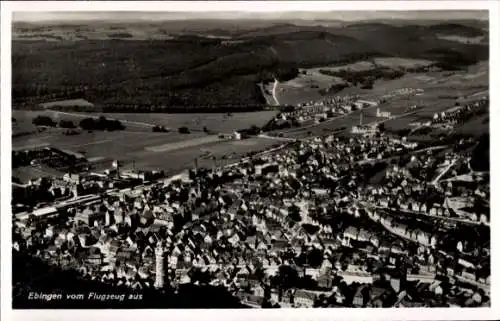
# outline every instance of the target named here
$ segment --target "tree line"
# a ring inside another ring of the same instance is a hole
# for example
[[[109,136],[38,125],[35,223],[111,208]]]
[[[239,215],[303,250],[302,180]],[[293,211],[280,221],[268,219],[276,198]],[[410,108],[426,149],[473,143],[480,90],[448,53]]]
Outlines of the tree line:
[[[120,130],[124,130],[125,126],[118,120],[110,120],[104,117],[103,115],[98,118],[94,118],[90,117],[82,119],[79,123],[79,127],[84,130],[104,130],[109,131]],[[75,129],[77,126],[70,120],[62,120],[58,123],[48,116],[39,115],[33,119],[32,123],[37,126],[56,127],[64,128],[69,129]]]
[[[57,106],[51,107],[52,110],[74,112],[92,112],[115,113],[216,113],[253,112],[266,110],[266,106],[262,105],[240,105],[236,104],[228,105],[214,105],[194,106],[172,105],[140,104],[104,104],[99,107],[85,106]]]
[[[401,70],[395,70],[385,67],[375,67],[377,68],[366,70],[357,70],[343,69],[336,71],[324,69],[319,69],[320,73],[327,75],[336,77],[340,77],[353,86],[360,84],[362,89],[371,89],[375,81],[379,79],[391,80],[401,78],[405,73]]]

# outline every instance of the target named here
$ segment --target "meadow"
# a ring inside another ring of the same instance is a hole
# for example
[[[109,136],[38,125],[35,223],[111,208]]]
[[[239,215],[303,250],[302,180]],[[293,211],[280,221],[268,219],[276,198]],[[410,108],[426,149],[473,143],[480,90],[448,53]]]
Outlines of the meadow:
[[[14,149],[30,147],[41,144],[47,144],[61,148],[83,153],[88,157],[111,163],[113,159],[120,159],[126,167],[134,166],[145,169],[162,169],[172,173],[192,166],[195,157],[203,156],[208,151],[217,157],[236,158],[251,151],[259,151],[283,143],[278,140],[255,138],[239,141],[226,141],[218,139],[216,133],[229,133],[255,125],[262,126],[276,115],[276,111],[266,111],[247,113],[207,113],[183,114],[151,113],[107,113],[101,114],[110,119],[119,119],[126,127],[125,131],[112,132],[82,131],[81,135],[69,136],[63,134],[64,129],[51,128],[39,134],[31,123],[32,119],[38,115],[50,115],[55,121],[72,120],[76,125],[82,119],[90,116],[99,117],[99,113],[82,113],[45,110],[40,111],[13,110],[12,115],[15,120],[13,127],[13,134],[28,133],[21,136],[14,135],[12,142]],[[435,113],[454,107],[455,103],[473,100],[488,94],[488,62],[482,62],[462,71],[441,71],[422,73],[407,73],[399,79],[375,81],[373,89],[364,89],[353,87],[343,89],[337,95],[359,95],[360,99],[376,101],[385,96],[385,101],[380,103],[380,110],[388,111],[397,116],[407,112],[407,108],[414,105],[418,107],[414,114],[385,122],[385,129],[390,132],[411,128],[410,123],[429,120]],[[325,98],[318,94],[318,89],[312,89],[305,85],[309,81],[307,77],[325,83],[328,77],[335,83],[336,79],[319,73],[317,69],[308,69],[306,74],[278,86],[277,94],[281,102],[287,94],[294,99],[308,100]],[[355,125],[359,124],[360,112],[356,111],[350,115],[314,125],[308,125],[298,128],[281,131],[285,137],[302,138],[312,135],[323,135],[343,130],[347,132]],[[489,120],[486,114],[484,117],[476,118],[457,128],[457,132],[472,133],[480,133],[489,131]],[[375,107],[363,111],[363,124],[378,121]],[[410,64],[409,60],[397,58],[378,62],[394,65]],[[167,133],[152,133],[152,127],[156,125],[160,125],[172,129]],[[209,159],[200,159],[199,166],[211,166],[214,162]],[[190,134],[178,134],[178,128],[184,126],[190,129]],[[421,93],[405,93],[406,89],[422,89]],[[213,135],[205,134],[204,129],[208,129]]]
[[[12,110],[12,117],[16,119],[13,129],[13,133],[37,130],[31,122],[36,116],[43,115],[51,117],[54,121],[58,122],[61,120],[71,120],[76,126],[83,118],[104,116],[109,119],[118,119],[125,125],[127,131],[140,131],[151,132],[153,126],[158,125],[171,129],[172,132],[177,132],[178,128],[183,126],[187,127],[192,131],[203,131],[205,127],[210,131],[228,133],[247,128],[253,125],[262,126],[276,115],[277,111],[265,111],[242,113],[207,113],[201,114],[197,113],[191,114],[139,113],[83,113],[71,112],[71,113],[48,110],[39,111],[19,110]]]
[[[214,159],[200,157],[204,152],[209,152],[215,157],[218,165],[223,165],[237,162],[242,157],[252,151],[259,152],[283,144],[283,142],[275,140],[259,138],[252,138],[244,140],[235,140],[203,145],[203,147],[196,146],[177,150],[173,153],[167,152],[145,152],[141,154],[135,154],[135,167],[145,169],[163,169],[168,173],[173,174],[189,168],[193,168],[195,159],[198,156],[198,166],[201,167],[211,168],[214,163]],[[129,162],[125,167],[133,165]]]
[[[390,111],[393,116],[406,115],[399,118],[387,120],[384,124],[385,128],[388,132],[395,132],[405,129],[413,129],[412,123],[426,122],[432,119],[434,114],[452,108],[457,102],[463,104],[488,95],[488,62],[482,62],[477,65],[469,67],[467,70],[454,72],[444,71],[429,72],[424,74],[418,73],[408,73],[399,79],[391,80],[376,80],[373,89],[366,90],[354,87],[346,88],[336,95],[358,95],[361,99],[377,101],[383,97],[384,101],[379,106],[381,111]],[[357,111],[348,116],[320,123],[312,127],[308,126],[281,131],[285,137],[302,138],[311,135],[324,135],[344,129],[348,131],[353,126],[359,124],[360,112]],[[487,115],[476,118],[457,128],[457,132],[478,135],[489,131]],[[372,108],[363,111],[363,123],[366,124],[384,119],[376,118],[376,108]],[[410,114],[408,109],[412,106],[417,106],[416,110]],[[305,89],[299,89],[293,94],[299,96]],[[393,60],[401,65],[400,59]],[[422,89],[420,93],[415,92],[416,89]]]
[[[38,144],[49,144],[54,147],[83,153],[88,159],[97,158],[100,164],[107,164],[109,169],[113,160],[120,160],[124,168],[133,168],[148,170],[163,170],[171,174],[193,167],[195,158],[200,156],[199,163],[200,167],[212,166],[213,160],[201,157],[208,152],[218,158],[226,157],[234,162],[250,151],[261,151],[283,143],[276,140],[256,138],[238,141],[218,139],[216,135],[207,135],[203,133],[198,133],[180,136],[182,134],[147,133],[124,131],[122,132],[103,132],[83,133],[77,136],[62,136],[48,133],[27,138],[23,137],[13,139],[13,148],[34,147]],[[18,169],[24,176],[28,175],[39,176],[41,171],[28,171],[24,169]]]
[[[210,131],[228,133],[250,127],[251,125],[262,126],[276,115],[277,111],[258,111],[260,112],[236,113],[213,113],[201,114],[197,113],[189,114],[157,114],[153,113],[143,114],[113,113],[105,114],[107,117],[131,121],[142,122],[157,125],[162,125],[175,131],[178,127],[185,126],[192,130],[201,130],[205,127]]]
[[[37,132],[37,128],[31,123],[32,119],[39,115],[49,115],[56,121],[65,120],[72,120],[76,125],[82,119],[90,116],[97,117],[101,114],[71,113],[64,113],[52,111],[35,111],[13,110],[12,117],[16,120],[13,126],[13,133],[27,133],[12,138],[12,145],[14,150],[33,148],[39,146],[51,146],[84,154],[87,158],[99,160],[99,164],[110,164],[114,159],[120,160],[125,168],[135,167],[139,169],[162,169],[169,173],[173,173],[193,166],[195,158],[210,152],[213,156],[221,158],[224,156],[238,158],[248,152],[263,150],[282,142],[274,140],[254,138],[240,141],[228,141],[220,138],[215,134],[208,134],[203,131],[204,127],[215,133],[231,133],[236,130],[247,128],[253,125],[261,126],[271,119],[275,115],[275,111],[248,113],[222,114],[132,114],[128,113],[120,114],[102,114],[109,119],[120,119],[127,129],[121,131],[80,131],[79,135],[64,135],[65,129],[59,128],[48,128],[42,132]],[[22,168],[15,173],[23,178],[41,176],[45,171]],[[156,124],[171,128],[171,132],[163,133],[152,132],[152,127]],[[212,166],[213,160],[199,158],[199,166]],[[187,126],[192,131],[188,134],[178,133],[177,128]]]
[[[427,78],[413,77],[414,81],[413,84],[424,90],[423,94],[418,96],[410,96],[398,102],[393,100],[381,106],[381,109],[387,110],[396,114],[404,107],[415,105],[419,107],[415,114],[405,116],[397,119],[386,121],[385,126],[386,130],[395,131],[411,128],[410,124],[414,122],[425,122],[431,120],[434,114],[454,107],[456,103],[462,104],[479,99],[483,96],[488,96],[488,65],[486,61],[471,67],[466,71],[456,72],[452,73],[446,72],[436,72],[426,74]],[[457,132],[478,135],[489,131],[487,115],[472,119],[456,129]],[[406,75],[401,81],[401,86],[412,86],[411,79]]]
[[[301,74],[295,79],[285,82],[280,82],[276,92],[278,100],[283,104],[295,104],[324,99],[329,97],[347,95],[360,95],[363,99],[372,100],[377,100],[386,96],[391,96],[389,109],[400,106],[405,108],[412,104],[424,104],[427,99],[452,99],[459,99],[482,91],[487,92],[489,72],[487,61],[482,61],[463,70],[453,71],[433,71],[422,73],[406,73],[400,78],[391,80],[379,79],[374,82],[372,89],[363,89],[358,86],[348,87],[337,92],[332,92],[322,96],[320,89],[344,82],[341,78],[322,74],[318,70],[338,70],[348,68],[355,70],[369,70],[375,67],[372,62],[362,61],[346,65],[338,66],[328,66],[305,69],[306,75]],[[395,57],[373,58],[377,64],[394,69],[422,66],[432,62],[428,60]],[[424,89],[423,95],[409,97],[396,92],[403,88]],[[271,84],[267,89],[273,89]],[[397,103],[397,99],[402,100]]]

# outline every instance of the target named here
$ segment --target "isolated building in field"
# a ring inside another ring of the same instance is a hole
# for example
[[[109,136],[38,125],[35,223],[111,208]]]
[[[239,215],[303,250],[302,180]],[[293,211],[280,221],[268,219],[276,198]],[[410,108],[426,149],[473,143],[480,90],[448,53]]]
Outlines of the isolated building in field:
[[[376,113],[376,117],[381,118],[390,118],[392,117],[391,112],[385,111],[380,111],[380,108],[377,108]]]
[[[377,133],[377,129],[376,126],[364,125],[356,125],[358,126],[353,126],[351,130],[351,133],[355,134],[370,135],[368,136],[374,135]]]

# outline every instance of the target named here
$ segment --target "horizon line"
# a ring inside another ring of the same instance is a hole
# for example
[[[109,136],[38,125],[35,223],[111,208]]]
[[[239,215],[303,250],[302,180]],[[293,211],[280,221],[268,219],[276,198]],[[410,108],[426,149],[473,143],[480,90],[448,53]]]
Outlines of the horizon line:
[[[351,11],[346,10],[332,11],[303,11],[286,10],[274,12],[244,11],[233,10],[216,12],[210,11],[203,12],[195,11],[81,11],[20,11],[12,13],[12,22],[39,23],[61,22],[74,23],[90,21],[95,22],[122,22],[145,21],[157,22],[168,21],[207,20],[218,20],[222,21],[241,20],[302,20],[340,21],[393,20],[470,20],[489,21],[489,10],[417,10],[405,11],[369,10],[359,11],[355,10]],[[446,19],[441,14],[446,11]],[[336,17],[331,17],[332,13]]]

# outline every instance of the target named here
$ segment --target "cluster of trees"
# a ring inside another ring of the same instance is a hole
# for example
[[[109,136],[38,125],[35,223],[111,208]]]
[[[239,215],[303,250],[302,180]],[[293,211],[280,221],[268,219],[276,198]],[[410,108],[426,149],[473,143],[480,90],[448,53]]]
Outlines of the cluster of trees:
[[[55,121],[49,116],[39,115],[32,120],[32,123],[37,126],[57,127],[68,129],[75,129],[76,125],[70,120],[60,120],[58,124],[56,121]]]
[[[167,132],[171,131],[169,129],[162,125],[155,125],[152,129],[153,132]]]
[[[27,192],[22,188],[12,187],[12,200],[13,204],[18,204],[18,203],[33,207],[34,206],[40,203],[49,203],[54,201],[56,195],[50,192],[51,185],[51,181],[47,178],[42,178],[39,186],[34,186],[30,188]],[[21,182],[20,178],[13,177],[13,181]]]
[[[131,38],[134,36],[130,33],[126,32],[122,32],[120,33],[114,33],[108,34],[108,37],[111,38]]]
[[[320,72],[326,75],[332,76],[339,77],[343,79],[350,84],[354,86],[360,84],[362,89],[371,89],[375,81],[379,79],[384,79],[388,80],[397,79],[403,76],[404,72],[401,70],[397,70],[385,67],[375,67],[377,68],[366,70],[358,70],[342,69],[337,71],[327,70],[321,69]],[[338,85],[343,89],[342,84]]]
[[[489,134],[484,134],[479,138],[479,142],[475,149],[473,150],[470,165],[473,170],[480,171],[490,171],[490,164],[489,160],[490,156],[490,139]]]
[[[59,123],[59,127],[63,128],[72,129],[76,128],[75,124],[71,121],[69,120],[61,120]]]
[[[291,112],[295,111],[296,107],[292,105],[285,105],[280,107],[280,112],[287,113],[287,112]]]
[[[454,71],[463,69],[465,67],[472,65],[476,63],[482,59],[487,59],[487,54],[479,52],[477,54],[471,50],[462,52],[454,49],[442,48],[435,48],[427,51],[426,55],[429,59],[438,61],[431,66],[442,70],[449,71]]]
[[[334,84],[327,88],[321,89],[320,88],[319,93],[323,96],[327,95],[328,94],[334,94],[339,92],[348,87],[349,87],[349,84],[344,82],[345,83],[340,83]]]
[[[368,184],[369,183],[371,179],[379,173],[383,171],[387,168],[388,164],[384,162],[378,162],[380,163],[370,164],[364,164],[361,168],[361,176],[363,179],[363,183]]]
[[[77,127],[73,121],[69,120],[63,119],[57,123],[51,118],[48,116],[38,116],[33,119],[33,124],[37,126],[41,126],[56,127],[68,129],[64,132],[64,136],[65,135],[71,136],[80,134],[80,132],[76,129]],[[20,134],[24,134],[26,133],[22,133]]]
[[[293,221],[296,222],[300,222],[302,221],[302,217],[300,214],[300,209],[298,206],[294,205],[289,209],[288,213],[288,217]]]
[[[184,134],[190,134],[190,132],[191,132],[189,128],[185,126],[180,127],[178,128],[178,132]]]
[[[69,99],[77,99],[83,96],[88,88],[88,86],[82,85],[67,86],[63,85],[54,88],[50,88],[45,84],[26,84],[22,86],[18,85],[13,87],[12,92],[13,102],[16,106],[26,104],[31,105],[35,105],[40,102],[45,101],[49,101]]]
[[[51,117],[42,115],[37,115],[32,121],[33,124],[37,126],[43,126],[52,127],[56,127],[57,124]]]
[[[65,130],[64,135],[71,136],[78,135],[81,133],[79,132],[81,131],[75,130],[70,129],[66,131]]]
[[[269,131],[286,129],[294,127],[300,127],[301,125],[299,121],[295,118],[293,118],[289,120],[279,120],[275,118],[273,118],[262,127],[262,131],[268,132]]]
[[[211,130],[205,126],[203,128],[203,132],[207,134],[215,134],[216,132],[212,130]]]
[[[421,73],[438,70],[440,69],[436,63],[432,63],[434,64],[426,65],[411,67],[406,67],[404,70],[409,73]]]
[[[299,69],[295,66],[282,66],[277,68],[274,71],[274,75],[277,80],[282,82],[291,80],[297,77],[299,73]]]
[[[79,127],[85,130],[105,130],[109,131],[120,130],[124,130],[125,126],[118,120],[109,120],[102,116],[98,118],[86,118],[80,121]],[[74,129],[77,127],[72,121],[68,120],[62,120],[58,123],[54,121],[51,117],[47,116],[39,115],[33,119],[32,123],[37,126],[43,126],[54,127],[58,126],[61,128],[70,129]],[[74,131],[68,131],[68,133],[73,134]]]
[[[16,168],[30,165],[31,161],[37,158],[39,158],[43,157],[47,155],[45,151],[30,150],[24,151],[17,151],[13,150],[11,154],[12,166],[12,168]]]
[[[104,117],[105,116],[101,116],[97,119],[93,118],[86,118],[80,121],[79,125],[82,129],[87,130],[103,130],[107,131],[124,130],[125,126],[118,120],[109,120]]]
[[[395,133],[396,134],[401,137],[407,137],[408,135],[412,130],[411,128],[406,128],[404,129],[396,130]]]
[[[317,281],[313,280],[311,275],[300,276],[295,267],[288,265],[281,265],[278,269],[278,273],[275,275],[270,277],[271,288],[278,288],[278,296],[283,295],[283,290],[286,290],[294,288],[308,289],[312,290],[316,290],[318,286]],[[316,251],[311,251],[314,256]],[[306,255],[310,257],[310,254]]]
[[[252,125],[252,126],[246,129],[239,130],[238,132],[243,135],[246,136],[254,136],[259,135],[262,131],[263,130],[259,127],[255,125]]]

